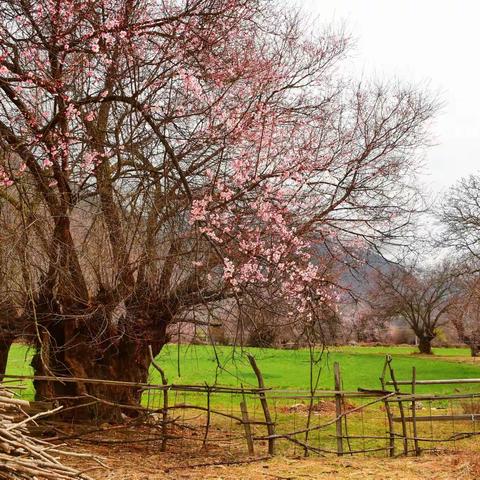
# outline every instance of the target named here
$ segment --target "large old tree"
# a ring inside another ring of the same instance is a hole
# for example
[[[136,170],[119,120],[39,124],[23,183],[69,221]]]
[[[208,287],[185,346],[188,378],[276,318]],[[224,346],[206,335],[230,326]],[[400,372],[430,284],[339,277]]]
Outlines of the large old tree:
[[[0,314],[5,352],[14,337],[28,338],[37,348],[33,366],[37,375],[105,378],[139,382],[147,379],[149,365],[148,344],[156,355],[168,340],[167,327],[176,321],[208,322],[210,307],[223,301],[239,301],[241,297],[283,298],[292,314],[311,320],[321,304],[333,304],[336,293],[318,252],[319,246],[343,259],[351,246],[357,253],[366,242],[395,241],[410,218],[414,193],[410,186],[417,148],[424,143],[426,125],[435,107],[421,92],[399,86],[357,85],[339,77],[337,67],[347,48],[345,37],[332,31],[308,36],[299,16],[283,12],[273,2],[253,0],[0,0],[0,191],[2,304]],[[38,398],[85,396],[129,404],[139,401],[133,390],[78,383],[39,381],[35,384]]]
[[[441,205],[438,216],[442,226],[441,235],[441,240],[442,246],[449,248],[452,253],[463,257],[463,262],[466,267],[469,266],[471,271],[478,271],[478,261],[480,258],[480,175],[476,174],[463,178],[454,185],[446,194]]]
[[[477,357],[480,353],[480,280],[478,274],[465,274],[458,282],[458,291],[456,304],[450,315],[452,324],[455,328],[460,340],[469,346],[472,356]]]
[[[413,265],[394,268],[387,272],[379,272],[376,278],[374,286],[369,293],[372,309],[370,315],[380,321],[391,320],[403,320],[410,328],[418,339],[419,352],[425,354],[432,354],[432,342],[436,337],[440,327],[446,324],[450,319],[449,315],[458,307],[457,285],[458,273],[448,262],[440,265],[426,268],[419,268]]]
[[[466,343],[471,349],[472,356],[477,356],[480,352],[480,284],[479,279],[480,239],[480,176],[476,174],[461,179],[446,193],[438,213],[441,228],[439,238],[440,245],[447,248],[451,255],[457,257],[458,263],[462,266],[463,274],[459,280],[458,289],[458,304],[451,316],[452,322],[456,329],[460,340]]]

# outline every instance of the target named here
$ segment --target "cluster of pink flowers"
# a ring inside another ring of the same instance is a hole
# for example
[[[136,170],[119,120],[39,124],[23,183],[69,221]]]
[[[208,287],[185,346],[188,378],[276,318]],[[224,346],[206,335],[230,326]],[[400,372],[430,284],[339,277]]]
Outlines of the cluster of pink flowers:
[[[4,169],[0,167],[0,185],[4,186],[5,187],[10,187],[14,183],[12,179],[10,177],[5,171]]]
[[[203,92],[200,83],[196,77],[190,72],[181,68],[178,73],[182,81],[187,94],[191,94],[195,97],[201,97]]]
[[[199,225],[200,231],[219,246],[224,254],[224,280],[238,291],[247,288],[267,288],[273,284],[277,284],[285,298],[289,298],[292,309],[303,312],[308,310],[312,295],[325,301],[332,298],[331,287],[325,280],[320,266],[313,263],[320,261],[308,240],[297,234],[296,230],[289,220],[293,213],[289,207],[287,197],[281,201],[267,199],[273,195],[271,186],[263,188],[264,195],[257,195],[255,200],[246,204],[244,199],[238,203],[225,201],[225,188],[224,183],[214,196],[210,194],[194,201],[191,211],[190,221]],[[234,180],[237,176],[233,175],[230,180]]]

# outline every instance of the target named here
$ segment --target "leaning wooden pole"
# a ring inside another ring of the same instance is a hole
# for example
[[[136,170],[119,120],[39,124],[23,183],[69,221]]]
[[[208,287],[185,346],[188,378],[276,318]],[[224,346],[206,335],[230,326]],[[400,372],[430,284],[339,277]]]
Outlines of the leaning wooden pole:
[[[395,452],[395,435],[393,417],[391,409],[389,402],[385,398],[384,405],[387,418],[389,430],[389,456],[394,458]],[[386,393],[386,385],[385,378],[386,372],[388,365],[388,356],[385,361],[382,373],[380,380],[383,392]]]
[[[405,456],[408,456],[408,436],[405,418],[405,414],[403,405],[402,401],[398,398],[398,404],[400,415],[401,422],[402,426],[402,434],[403,438],[404,452]],[[392,365],[391,367],[392,358],[389,354],[387,357],[387,361],[390,373],[391,380],[393,384],[397,396],[400,396],[400,391],[396,380],[394,371]]]
[[[275,454],[275,426],[271,416],[265,391],[265,385],[263,377],[254,357],[250,354],[247,354],[247,357],[255,374],[257,378],[259,389],[259,396],[265,419],[267,425],[268,437],[268,452],[271,456]]]
[[[416,394],[416,369],[414,365],[412,368],[412,386],[411,390],[412,394],[412,411],[413,429],[414,443],[415,455],[418,456],[420,455],[420,450],[418,436],[417,432],[416,409],[415,392]]]
[[[343,441],[342,418],[342,393],[337,393],[335,395],[336,419],[337,417],[336,426],[337,448],[337,456],[343,456]],[[341,380],[341,376],[340,367],[338,362],[334,362],[334,380],[335,390],[338,392],[342,391]]]
[[[254,446],[253,437],[251,429],[250,419],[249,418],[245,394],[242,390],[242,400],[240,403],[240,407],[242,418],[242,422],[244,427],[246,440],[247,441],[248,451],[250,456],[254,456]],[[242,389],[243,391],[243,384]]]
[[[150,344],[148,347],[151,362],[155,369],[159,372],[161,376],[162,384],[165,388],[163,390],[163,397],[162,420],[162,440],[160,448],[160,451],[165,452],[167,447],[168,425],[168,409],[169,411],[168,396],[168,380],[163,370],[156,362],[154,358],[152,349]]]

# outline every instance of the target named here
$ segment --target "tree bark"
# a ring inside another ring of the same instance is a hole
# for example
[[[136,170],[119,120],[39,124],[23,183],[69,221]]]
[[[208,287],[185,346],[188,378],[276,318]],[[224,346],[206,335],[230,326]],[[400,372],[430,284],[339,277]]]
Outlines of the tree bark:
[[[5,374],[8,360],[9,351],[14,339],[14,336],[7,334],[3,334],[0,338],[0,374]]]
[[[423,354],[432,354],[432,346],[431,344],[434,337],[428,336],[419,336],[419,342],[418,349],[419,347],[419,352]]]
[[[144,321],[126,317],[113,329],[106,322],[104,332],[97,330],[94,325],[102,325],[100,318],[92,318],[87,321],[51,320],[47,326],[44,322],[44,333],[38,341],[37,352],[32,361],[32,366],[36,375],[98,379],[138,383],[147,383],[150,361],[148,345],[151,344],[155,356],[167,341],[166,332],[167,321],[146,325]],[[72,383],[68,382],[42,380],[34,382],[37,400],[57,402],[70,409],[63,416],[73,419],[118,423],[124,421],[124,415],[131,417],[139,413],[134,408],[140,406],[142,392],[139,387],[122,386],[79,382]]]

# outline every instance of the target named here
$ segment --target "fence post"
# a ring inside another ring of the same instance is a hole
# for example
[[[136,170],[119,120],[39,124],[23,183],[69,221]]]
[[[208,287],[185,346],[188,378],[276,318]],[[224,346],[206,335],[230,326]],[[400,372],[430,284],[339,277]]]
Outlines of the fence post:
[[[412,368],[412,389],[411,387],[412,395],[412,417],[413,427],[414,443],[415,455],[418,456],[420,455],[420,451],[418,437],[417,432],[416,409],[415,392],[416,394],[416,368],[414,365]]]
[[[400,398],[398,398],[398,403],[399,408],[402,427],[403,442],[404,448],[404,452],[405,456],[408,456],[408,437],[403,404]],[[401,393],[398,386],[393,368],[391,365],[392,358],[389,354],[387,357],[387,361],[390,373],[391,378],[397,397],[399,397],[400,393]]]
[[[342,393],[336,393],[335,396],[336,418],[336,426],[337,448],[337,455],[342,457],[343,453],[343,444],[342,421]],[[340,367],[338,362],[334,362],[334,379],[335,391],[340,392],[342,388]]]
[[[252,434],[251,430],[251,426],[248,413],[247,404],[244,391],[242,385],[242,395],[243,399],[240,403],[240,407],[242,418],[242,422],[244,427],[248,450],[249,455],[254,456],[254,446]]]
[[[393,417],[388,399],[385,399],[384,404],[385,410],[387,417],[389,429],[389,456],[394,458],[395,454],[395,437]],[[382,373],[380,380],[382,388],[384,395],[386,392],[386,384],[385,379],[386,371],[388,364],[388,356],[385,361]]]
[[[275,441],[274,437],[275,433],[274,423],[273,423],[268,404],[267,399],[265,392],[265,386],[263,377],[256,363],[255,359],[252,355],[247,353],[247,357],[255,374],[257,378],[259,389],[259,396],[265,419],[267,425],[268,437],[269,435],[268,444],[268,451],[269,455],[275,455]]]
[[[202,449],[207,447],[208,434],[209,434],[211,418],[211,391],[210,387],[206,384],[207,390],[207,415],[205,428],[205,432],[202,445]]]

